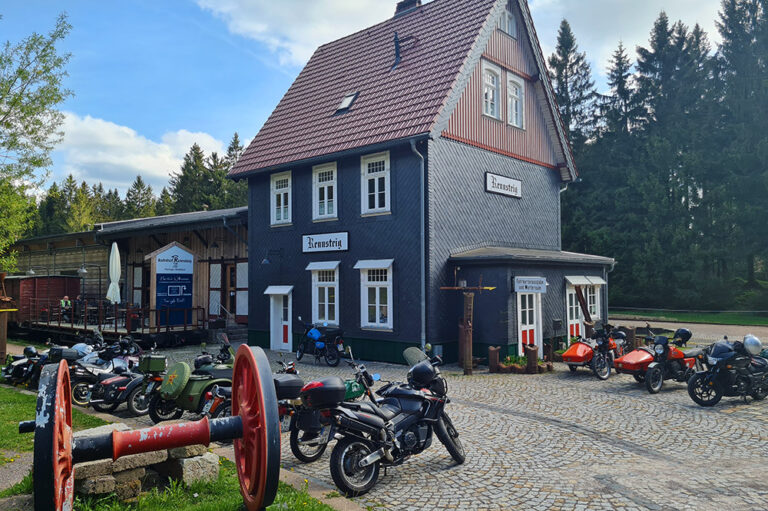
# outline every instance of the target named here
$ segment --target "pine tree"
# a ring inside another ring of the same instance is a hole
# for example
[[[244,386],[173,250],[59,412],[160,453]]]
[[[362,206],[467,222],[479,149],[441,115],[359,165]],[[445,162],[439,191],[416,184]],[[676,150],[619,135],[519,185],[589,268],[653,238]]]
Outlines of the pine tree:
[[[95,222],[95,204],[92,198],[89,187],[84,181],[82,184],[75,192],[73,200],[69,208],[69,212],[66,218],[67,232],[81,232],[91,230]]]
[[[560,25],[555,53],[550,56],[549,61],[550,73],[555,89],[555,94],[563,121],[570,132],[570,140],[577,155],[594,130],[596,93],[591,75],[591,69],[586,59],[586,54],[579,52],[575,37],[568,22],[564,19]]]
[[[125,203],[125,216],[128,218],[143,218],[155,216],[155,207],[156,201],[151,187],[145,183],[141,175],[138,175],[126,194]]]
[[[107,222],[122,220],[127,218],[125,211],[125,204],[120,196],[118,189],[108,190],[105,196],[104,200],[103,213],[104,217],[102,221]]]
[[[635,125],[636,107],[633,101],[635,92],[631,82],[632,70],[632,64],[622,42],[613,53],[608,71],[608,84],[610,88],[610,93],[602,98],[601,112],[605,124],[605,128],[608,132],[618,134],[627,134]]]
[[[228,208],[246,206],[248,203],[248,187],[247,180],[243,180],[235,181],[230,179],[226,179],[224,185],[226,201],[223,207]],[[243,153],[244,147],[241,143],[237,132],[235,132],[227,150],[226,160],[227,164],[226,171],[228,173]]]
[[[205,195],[207,175],[204,151],[195,143],[184,157],[180,172],[172,174],[170,181],[170,191],[174,201],[174,213],[181,213],[201,210],[208,199]]]
[[[174,209],[174,201],[172,197],[167,188],[168,187],[163,187],[160,195],[156,205],[156,213],[158,216],[165,215],[169,215],[173,213]]]

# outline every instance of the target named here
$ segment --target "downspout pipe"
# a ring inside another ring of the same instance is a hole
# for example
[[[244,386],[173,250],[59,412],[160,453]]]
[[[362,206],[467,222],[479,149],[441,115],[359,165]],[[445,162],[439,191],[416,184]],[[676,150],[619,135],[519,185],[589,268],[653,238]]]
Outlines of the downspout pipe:
[[[420,338],[422,351],[424,351],[426,343],[426,250],[425,227],[425,159],[423,154],[419,152],[416,146],[416,141],[412,139],[410,145],[412,152],[419,158],[420,166],[420,265],[420,271],[421,275],[420,282],[420,299],[421,327]]]

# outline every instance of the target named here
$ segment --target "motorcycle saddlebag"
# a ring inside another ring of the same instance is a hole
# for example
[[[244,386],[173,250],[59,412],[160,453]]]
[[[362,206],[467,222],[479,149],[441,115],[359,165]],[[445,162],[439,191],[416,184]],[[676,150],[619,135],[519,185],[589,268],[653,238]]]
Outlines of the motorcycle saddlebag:
[[[73,349],[61,347],[52,347],[49,351],[49,360],[54,363],[58,363],[62,360],[66,360],[69,362],[77,360],[83,357],[78,351]]]
[[[294,399],[298,399],[303,385],[303,381],[299,376],[290,374],[280,374],[273,376],[277,399],[279,400]]]
[[[317,432],[322,429],[322,425],[320,421],[320,410],[311,410],[300,408],[296,416],[296,424],[297,428],[303,431],[313,432]]]
[[[343,380],[337,376],[328,377],[309,383],[302,388],[300,393],[300,397],[304,405],[313,409],[320,409],[329,407],[337,404],[343,402],[346,392],[346,387]]]

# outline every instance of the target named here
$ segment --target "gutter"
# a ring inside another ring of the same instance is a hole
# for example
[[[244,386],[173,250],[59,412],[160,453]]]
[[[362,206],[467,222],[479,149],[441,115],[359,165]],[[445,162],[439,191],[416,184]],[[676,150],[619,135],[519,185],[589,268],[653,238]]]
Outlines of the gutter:
[[[421,329],[420,338],[422,351],[424,351],[426,343],[426,266],[425,216],[425,158],[417,149],[415,140],[411,138],[410,143],[411,151],[420,159],[420,214],[421,218],[420,227],[420,270],[421,274],[420,283],[420,297]]]

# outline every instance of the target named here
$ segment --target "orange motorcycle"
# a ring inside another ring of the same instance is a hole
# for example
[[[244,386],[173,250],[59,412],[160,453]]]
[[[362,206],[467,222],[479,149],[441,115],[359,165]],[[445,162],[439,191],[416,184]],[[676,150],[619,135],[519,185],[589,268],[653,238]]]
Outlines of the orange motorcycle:
[[[591,339],[585,339],[581,337],[563,354],[563,362],[567,364],[571,372],[575,372],[580,367],[589,367],[598,379],[605,380],[609,378],[614,359],[623,356],[626,349],[626,333],[615,330],[613,326],[606,323],[597,329]]]

